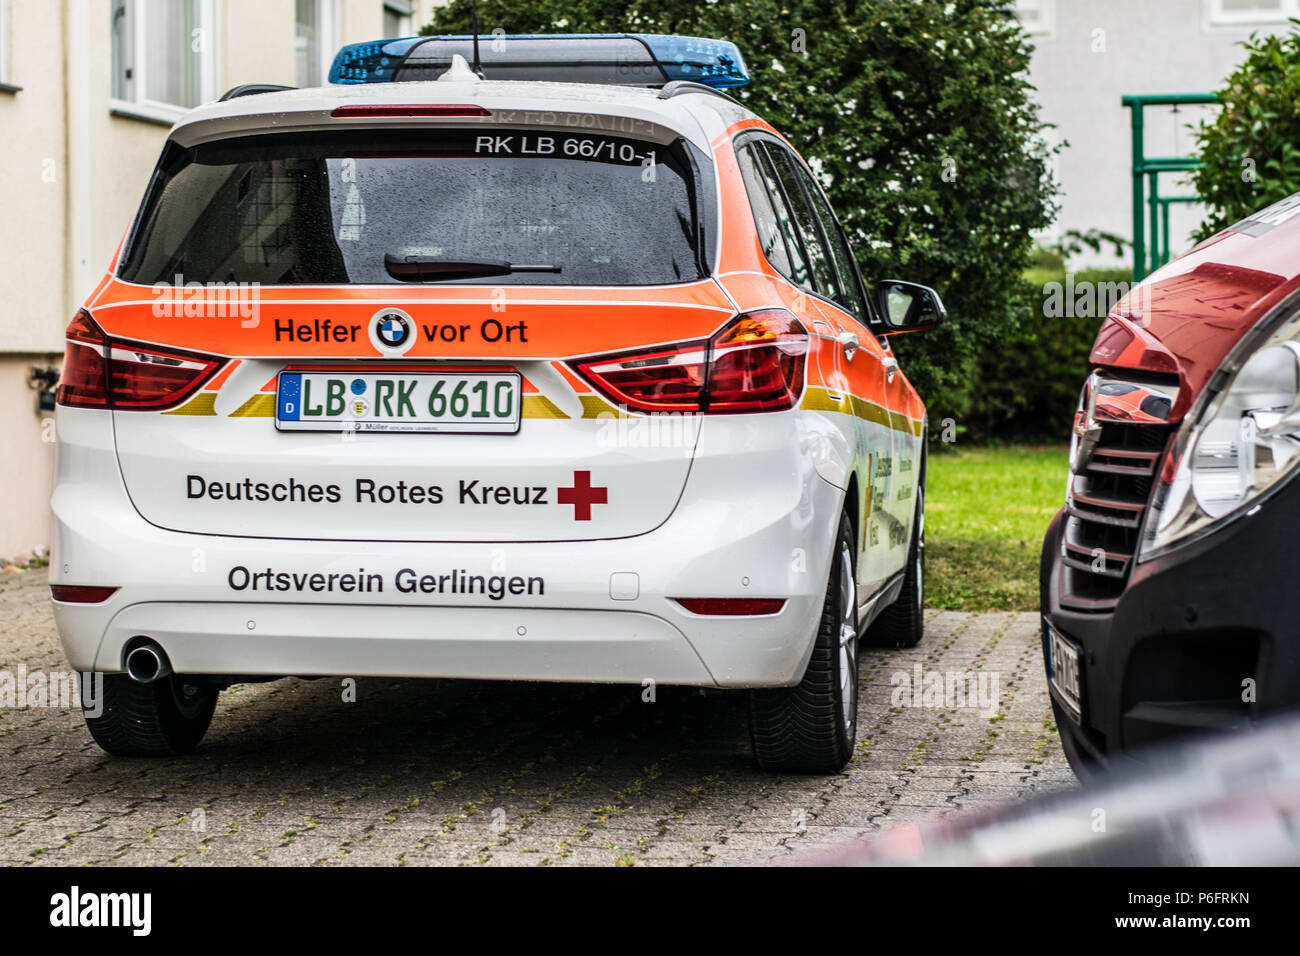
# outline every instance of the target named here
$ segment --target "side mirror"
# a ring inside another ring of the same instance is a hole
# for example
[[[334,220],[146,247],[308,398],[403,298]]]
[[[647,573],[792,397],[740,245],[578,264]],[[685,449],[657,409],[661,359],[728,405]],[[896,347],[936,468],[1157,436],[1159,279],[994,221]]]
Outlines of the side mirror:
[[[947,319],[947,313],[938,294],[929,287],[901,280],[882,280],[877,283],[876,292],[879,310],[890,333],[921,331],[934,328]]]

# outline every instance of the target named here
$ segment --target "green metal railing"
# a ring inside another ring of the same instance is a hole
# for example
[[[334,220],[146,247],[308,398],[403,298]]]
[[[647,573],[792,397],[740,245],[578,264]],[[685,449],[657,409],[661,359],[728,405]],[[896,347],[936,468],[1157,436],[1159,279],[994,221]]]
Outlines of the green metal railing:
[[[1199,201],[1197,196],[1161,196],[1159,176],[1163,173],[1192,171],[1202,165],[1197,157],[1146,157],[1144,135],[1145,130],[1144,111],[1146,107],[1165,106],[1202,105],[1219,103],[1215,94],[1154,94],[1122,96],[1122,105],[1131,110],[1132,151],[1133,281],[1139,282],[1170,259],[1170,207],[1177,203],[1191,203]]]

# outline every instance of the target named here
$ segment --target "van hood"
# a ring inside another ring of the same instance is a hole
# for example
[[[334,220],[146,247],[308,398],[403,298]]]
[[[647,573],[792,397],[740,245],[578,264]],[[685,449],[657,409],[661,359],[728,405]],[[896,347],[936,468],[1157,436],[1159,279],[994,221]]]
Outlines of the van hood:
[[[1093,345],[1091,361],[1094,366],[1133,371],[1156,377],[1178,377],[1178,396],[1167,420],[1180,421],[1231,349],[1277,304],[1300,285],[1300,219],[1290,218],[1274,226],[1260,227],[1265,210],[1202,243],[1190,252],[1152,275],[1122,298],[1105,320]]]

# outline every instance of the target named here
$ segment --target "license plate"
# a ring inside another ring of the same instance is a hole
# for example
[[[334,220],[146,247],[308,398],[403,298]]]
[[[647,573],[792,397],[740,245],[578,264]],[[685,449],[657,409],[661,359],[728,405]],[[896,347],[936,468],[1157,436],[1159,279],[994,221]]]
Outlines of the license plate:
[[[521,379],[519,373],[387,372],[285,372],[277,378],[276,427],[281,430],[315,430],[322,431],[515,433],[520,429]]]
[[[1082,713],[1078,648],[1055,630],[1049,622],[1044,621],[1047,635],[1049,677],[1052,685],[1076,721],[1081,720]]]

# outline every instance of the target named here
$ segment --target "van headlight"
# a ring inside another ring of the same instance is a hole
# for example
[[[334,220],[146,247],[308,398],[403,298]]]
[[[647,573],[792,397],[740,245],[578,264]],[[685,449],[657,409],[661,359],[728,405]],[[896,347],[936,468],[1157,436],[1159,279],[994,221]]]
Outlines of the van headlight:
[[[1253,511],[1264,498],[1282,486],[1300,465],[1300,313],[1293,312],[1270,332],[1247,336],[1226,359],[1180,428],[1146,518],[1138,561],[1150,559],[1177,546],[1190,543]]]

